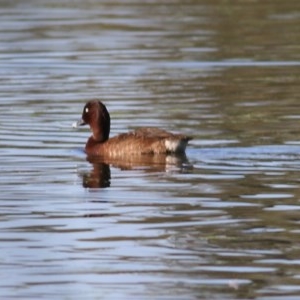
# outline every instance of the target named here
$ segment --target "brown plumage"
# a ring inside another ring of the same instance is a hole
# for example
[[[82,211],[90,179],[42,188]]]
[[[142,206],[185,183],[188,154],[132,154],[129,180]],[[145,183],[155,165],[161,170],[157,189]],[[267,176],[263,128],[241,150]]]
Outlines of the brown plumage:
[[[142,154],[156,154],[179,153],[184,153],[187,143],[192,138],[181,134],[174,134],[158,128],[147,127],[143,127],[131,132],[121,134],[109,139],[110,125],[110,116],[105,106],[102,102],[95,100],[91,100],[85,106],[82,115],[82,120],[76,123],[76,126],[88,124],[90,127],[93,134],[88,140],[85,147],[85,150],[88,155],[107,156],[124,156]]]

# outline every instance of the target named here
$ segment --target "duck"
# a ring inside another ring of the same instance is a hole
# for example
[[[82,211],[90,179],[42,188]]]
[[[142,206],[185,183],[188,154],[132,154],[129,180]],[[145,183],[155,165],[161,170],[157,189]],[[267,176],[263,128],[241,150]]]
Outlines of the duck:
[[[91,100],[86,103],[83,109],[82,118],[77,122],[73,123],[73,127],[77,128],[78,126],[89,125],[92,134],[88,139],[85,146],[85,151],[88,156],[102,156],[119,157],[131,155],[152,154],[184,154],[187,144],[192,138],[192,137],[181,134],[172,133],[156,127],[142,127],[130,132],[120,134],[109,139],[110,129],[110,115],[105,105],[100,100]]]

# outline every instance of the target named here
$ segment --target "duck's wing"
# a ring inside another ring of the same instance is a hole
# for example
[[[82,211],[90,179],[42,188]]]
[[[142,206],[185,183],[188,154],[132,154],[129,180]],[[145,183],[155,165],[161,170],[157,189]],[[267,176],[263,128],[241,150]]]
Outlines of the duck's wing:
[[[145,154],[149,153],[153,154],[172,153],[183,153],[185,149],[188,142],[191,138],[184,135],[178,134],[174,134],[158,128],[151,128],[144,127],[128,133],[124,133],[116,136],[110,139],[106,142],[107,146],[111,149],[111,152],[133,154]]]

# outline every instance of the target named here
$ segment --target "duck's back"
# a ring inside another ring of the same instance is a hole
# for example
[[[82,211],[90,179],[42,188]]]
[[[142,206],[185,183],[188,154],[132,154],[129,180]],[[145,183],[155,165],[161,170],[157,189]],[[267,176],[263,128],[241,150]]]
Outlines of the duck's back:
[[[146,154],[184,153],[188,141],[192,138],[179,134],[174,134],[158,128],[140,128],[131,132],[118,135],[102,143],[88,142],[86,146],[86,151],[91,154],[98,155],[121,156],[129,155]]]

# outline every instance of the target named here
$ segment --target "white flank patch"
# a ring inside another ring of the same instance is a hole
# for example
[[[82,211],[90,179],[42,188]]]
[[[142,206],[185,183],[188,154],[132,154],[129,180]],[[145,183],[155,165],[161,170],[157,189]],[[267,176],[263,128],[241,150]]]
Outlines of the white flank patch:
[[[186,142],[182,140],[174,140],[166,139],[165,142],[165,144],[167,151],[173,152],[177,152],[184,151],[184,150],[186,146]]]

